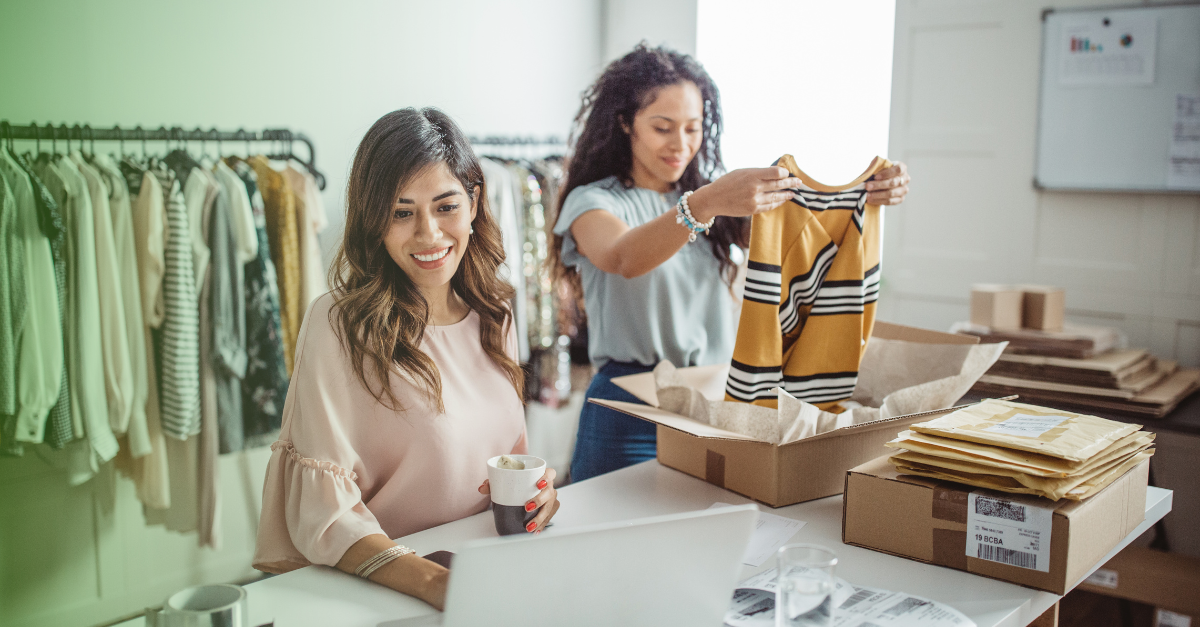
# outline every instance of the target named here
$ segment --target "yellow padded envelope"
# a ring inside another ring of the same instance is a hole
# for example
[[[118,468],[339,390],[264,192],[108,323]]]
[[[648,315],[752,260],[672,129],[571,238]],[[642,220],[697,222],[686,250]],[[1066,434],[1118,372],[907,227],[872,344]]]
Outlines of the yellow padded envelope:
[[[1144,449],[1152,443],[1155,437],[1155,433],[1138,431],[1119,440],[1085,462],[1070,462],[1057,458],[1021,451],[1017,451],[986,445],[921,434],[907,430],[900,433],[897,438],[884,445],[889,447],[908,451],[901,458],[937,465],[933,460],[955,460],[990,467],[1020,471],[1034,476],[1049,477],[1066,477],[1082,474],[1117,457]]]
[[[1085,478],[1048,479],[1025,476],[1024,479],[1044,482],[1038,487],[1027,485],[1021,478],[963,472],[890,458],[890,462],[902,473],[916,475],[1011,493],[1030,494],[1054,500],[1065,498],[1076,500],[1086,499],[1105,487],[1142,461],[1152,456],[1154,450],[1145,450],[1107,465]]]
[[[1074,462],[1084,462],[1121,439],[1139,430],[1141,425],[1121,423],[1092,416],[1007,401],[988,400],[927,422],[913,424],[910,429],[920,433],[1005,448],[1026,451]]]

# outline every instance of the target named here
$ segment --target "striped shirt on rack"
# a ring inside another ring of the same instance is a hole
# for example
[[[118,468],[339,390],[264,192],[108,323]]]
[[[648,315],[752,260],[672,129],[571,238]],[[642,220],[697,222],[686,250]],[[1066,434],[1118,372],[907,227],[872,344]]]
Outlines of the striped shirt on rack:
[[[192,256],[190,226],[179,182],[171,171],[158,167],[152,171],[163,188],[167,228],[165,251],[165,270],[163,279],[164,317],[156,342],[161,353],[158,361],[161,365],[161,415],[163,432],[172,437],[183,440],[200,432],[199,331],[199,312]]]

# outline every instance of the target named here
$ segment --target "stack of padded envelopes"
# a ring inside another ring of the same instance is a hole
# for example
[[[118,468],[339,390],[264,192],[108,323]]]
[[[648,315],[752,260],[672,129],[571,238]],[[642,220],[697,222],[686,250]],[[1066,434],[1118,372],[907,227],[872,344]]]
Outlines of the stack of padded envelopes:
[[[1055,500],[1063,499],[1083,500],[1095,494],[1152,455],[1153,433],[1141,431],[1141,425],[1120,423],[1092,416],[1007,401],[988,400],[929,421],[914,424],[886,446],[901,449],[888,460],[901,472],[1012,493],[1031,494]]]

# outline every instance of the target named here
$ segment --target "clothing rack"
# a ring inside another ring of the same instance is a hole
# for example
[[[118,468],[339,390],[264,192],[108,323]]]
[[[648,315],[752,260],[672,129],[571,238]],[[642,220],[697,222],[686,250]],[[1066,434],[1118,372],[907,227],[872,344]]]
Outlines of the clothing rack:
[[[520,145],[551,146],[566,146],[566,142],[557,136],[535,137],[537,136],[502,136],[490,135],[488,136],[471,136],[468,141],[473,145],[499,146]]]
[[[506,136],[490,135],[488,136],[473,136],[468,139],[480,156],[504,159],[529,159],[561,157],[567,153],[567,142],[556,136]]]
[[[249,152],[251,142],[274,142],[279,151],[265,156],[271,159],[284,160],[293,159],[302,164],[313,175],[321,190],[325,189],[326,183],[324,175],[317,170],[315,162],[315,149],[313,143],[306,135],[282,128],[248,131],[241,129],[234,131],[220,131],[215,128],[204,130],[198,127],[193,130],[186,130],[180,127],[144,129],[139,125],[132,129],[115,126],[111,128],[93,128],[89,125],[46,124],[14,125],[3,119],[0,123],[0,139],[10,142],[14,140],[32,140],[37,142],[48,141],[55,145],[60,140],[66,140],[69,151],[71,142],[90,143],[94,154],[94,141],[121,141],[121,152],[124,153],[124,141],[142,142],[142,152],[146,152],[146,141],[178,142],[185,146],[190,142],[200,142],[203,150],[207,142],[215,142],[220,153],[222,143],[244,141]],[[292,149],[295,142],[303,143],[307,149],[307,159],[299,158]]]

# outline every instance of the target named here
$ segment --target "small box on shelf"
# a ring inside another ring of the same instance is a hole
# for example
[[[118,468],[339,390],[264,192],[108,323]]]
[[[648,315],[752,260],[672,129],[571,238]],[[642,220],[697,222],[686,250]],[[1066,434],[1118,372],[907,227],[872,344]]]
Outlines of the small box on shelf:
[[[1019,330],[1022,325],[1023,303],[1023,293],[1021,289],[1012,286],[985,284],[980,284],[972,287],[970,302],[970,323],[998,330]]]
[[[1026,285],[1020,287],[1023,293],[1023,316],[1022,327],[1045,331],[1062,331],[1065,313],[1065,289],[1049,286]]]

